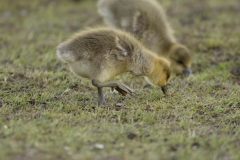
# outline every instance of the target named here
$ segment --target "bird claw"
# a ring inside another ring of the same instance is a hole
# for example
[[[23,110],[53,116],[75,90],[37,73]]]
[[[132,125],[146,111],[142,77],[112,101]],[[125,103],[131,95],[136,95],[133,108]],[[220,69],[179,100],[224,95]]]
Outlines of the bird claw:
[[[112,105],[110,104],[105,102],[103,103],[99,103],[98,106],[102,108],[110,107]]]
[[[118,91],[118,92],[124,96],[127,96],[125,95],[129,94],[133,96],[137,94],[134,92],[134,90],[127,86],[121,83],[119,83],[118,86],[114,87],[114,89]]]

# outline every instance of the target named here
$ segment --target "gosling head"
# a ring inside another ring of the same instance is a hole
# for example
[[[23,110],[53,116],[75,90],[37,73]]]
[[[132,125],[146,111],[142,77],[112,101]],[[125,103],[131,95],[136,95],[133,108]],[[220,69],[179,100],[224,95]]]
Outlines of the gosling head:
[[[189,50],[184,46],[179,44],[175,44],[170,50],[169,57],[171,60],[171,64],[172,72],[178,75],[178,74],[191,75],[193,74],[190,68],[191,64],[191,56]]]
[[[153,69],[151,73],[149,75],[145,76],[145,80],[146,79],[148,83],[152,84],[153,86],[160,87],[165,95],[166,93],[167,95],[167,90],[166,86],[170,79],[171,73],[170,62],[167,60],[163,58],[157,58],[157,59],[154,63]]]

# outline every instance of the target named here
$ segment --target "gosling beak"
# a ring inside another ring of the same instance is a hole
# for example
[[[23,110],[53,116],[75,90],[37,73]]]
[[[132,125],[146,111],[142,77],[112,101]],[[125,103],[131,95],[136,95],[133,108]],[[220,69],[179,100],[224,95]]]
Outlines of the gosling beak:
[[[167,85],[165,85],[161,87],[162,92],[166,95],[167,95],[167,88],[168,90]]]
[[[190,68],[186,68],[183,70],[183,74],[189,76],[189,75],[193,75],[192,70]]]

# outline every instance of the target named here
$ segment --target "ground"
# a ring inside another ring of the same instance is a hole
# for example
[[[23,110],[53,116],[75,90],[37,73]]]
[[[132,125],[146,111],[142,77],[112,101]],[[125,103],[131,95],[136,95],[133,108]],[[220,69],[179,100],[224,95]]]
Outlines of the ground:
[[[97,93],[96,88],[92,86],[89,80],[76,77],[68,70],[67,66],[58,60],[55,53],[56,46],[75,32],[90,26],[104,25],[102,18],[98,15],[96,7],[96,0],[44,0],[38,1],[13,0],[9,1],[0,1],[0,153],[0,159],[23,160],[62,159],[131,160],[135,159],[188,160],[240,160],[240,44],[240,0],[203,0],[199,1],[185,0],[161,0],[178,41],[189,47],[193,55],[192,69],[195,77],[176,77],[170,81],[171,96],[165,96],[158,88],[142,89],[145,82],[142,77],[134,77],[128,74],[116,77],[137,91],[138,97],[127,96],[125,99],[116,93],[111,93],[109,89],[104,90],[108,102],[113,106],[109,108],[97,108]],[[124,103],[124,107],[120,105],[114,106],[117,102]]]

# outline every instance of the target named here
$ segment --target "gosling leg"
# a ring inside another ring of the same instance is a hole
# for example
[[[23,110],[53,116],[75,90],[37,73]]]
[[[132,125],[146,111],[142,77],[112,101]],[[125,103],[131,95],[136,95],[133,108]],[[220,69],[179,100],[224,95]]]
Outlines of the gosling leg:
[[[101,83],[96,80],[95,81],[93,78],[92,83],[95,87],[110,87],[114,88],[121,93],[121,94],[126,95],[127,93],[131,95],[135,95],[135,94],[134,90],[124,84],[119,81],[112,81],[104,83]]]
[[[99,105],[101,107],[105,106],[106,104],[105,98],[104,98],[103,94],[102,87],[97,87],[98,91]]]
[[[131,95],[135,95],[135,94],[134,90],[127,86],[123,84],[119,81],[112,81],[104,83],[101,83],[96,80],[93,79],[92,82],[93,86],[97,87],[98,91],[98,95],[100,103],[99,102],[99,106],[103,106],[105,105],[105,101],[102,90],[102,87],[110,87],[114,88],[120,93],[125,96],[128,92]]]

